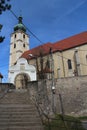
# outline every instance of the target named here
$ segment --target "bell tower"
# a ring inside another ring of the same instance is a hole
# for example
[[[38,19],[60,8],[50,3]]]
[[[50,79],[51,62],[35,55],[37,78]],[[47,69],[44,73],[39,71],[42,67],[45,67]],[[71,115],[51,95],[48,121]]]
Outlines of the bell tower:
[[[22,17],[19,17],[18,20],[18,24],[14,26],[14,30],[12,34],[11,35],[10,51],[9,61],[9,65],[8,80],[9,83],[13,83],[15,85],[16,89],[25,89],[26,87],[26,82],[31,81],[35,81],[36,79],[36,69],[33,65],[29,65],[26,59],[21,57],[23,53],[30,49],[29,46],[29,37],[26,32],[26,28],[24,24],[22,22]]]
[[[14,31],[11,35],[10,51],[9,68],[15,64],[20,57],[24,52],[25,51],[29,50],[29,37],[26,33],[26,28],[22,22],[22,17],[19,17],[18,20],[18,24],[14,27]]]

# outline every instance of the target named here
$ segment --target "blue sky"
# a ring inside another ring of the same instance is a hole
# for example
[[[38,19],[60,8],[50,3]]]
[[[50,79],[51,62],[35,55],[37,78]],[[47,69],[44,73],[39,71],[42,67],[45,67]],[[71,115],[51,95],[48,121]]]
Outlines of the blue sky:
[[[55,42],[63,39],[68,37],[82,32],[87,31],[87,0],[43,0],[45,1],[39,0],[11,0],[12,10],[17,16],[17,17],[21,15],[22,15],[23,19],[23,22],[26,26],[28,28],[42,41],[42,44],[48,42]],[[7,82],[8,72],[9,61],[10,39],[10,35],[13,31],[13,27],[17,24],[18,21],[10,11],[7,11],[0,15],[0,24],[3,24],[3,28],[0,34],[1,35],[5,36],[5,38],[4,42],[0,44],[0,71],[3,75],[4,77],[3,82]],[[30,36],[30,48],[32,48],[41,44],[38,40],[36,40],[27,30],[27,32]]]

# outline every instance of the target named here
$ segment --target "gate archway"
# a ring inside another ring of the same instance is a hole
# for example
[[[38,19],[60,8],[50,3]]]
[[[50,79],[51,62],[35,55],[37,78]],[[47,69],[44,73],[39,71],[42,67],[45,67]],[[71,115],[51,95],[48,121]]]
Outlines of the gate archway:
[[[15,78],[15,82],[14,82],[17,89],[26,89],[27,87],[27,82],[30,81],[30,76],[29,78],[28,74],[24,73],[22,73],[18,74]]]

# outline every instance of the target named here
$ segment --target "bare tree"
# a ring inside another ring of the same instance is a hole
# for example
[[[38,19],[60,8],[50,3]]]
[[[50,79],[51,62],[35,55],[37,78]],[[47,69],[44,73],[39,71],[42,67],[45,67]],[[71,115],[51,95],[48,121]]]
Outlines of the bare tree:
[[[11,9],[11,5],[7,3],[11,0],[6,0],[8,1],[4,0],[0,0],[0,16],[4,11],[9,10]],[[4,41],[5,37],[4,36],[0,36],[0,43],[2,43]],[[0,24],[0,33],[1,31],[3,26],[4,25]]]

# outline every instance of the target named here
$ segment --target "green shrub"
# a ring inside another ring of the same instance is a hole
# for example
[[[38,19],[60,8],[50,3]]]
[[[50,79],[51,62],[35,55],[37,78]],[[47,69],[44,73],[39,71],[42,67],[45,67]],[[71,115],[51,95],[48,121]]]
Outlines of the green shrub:
[[[55,118],[51,118],[49,121],[49,124],[48,121],[49,120],[45,120],[44,124],[45,126],[45,130],[85,130],[82,125],[81,121],[77,118],[71,116],[65,115],[63,116],[59,114],[55,115]]]

